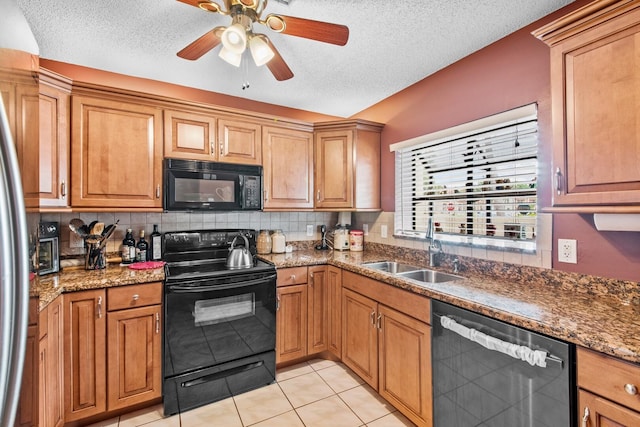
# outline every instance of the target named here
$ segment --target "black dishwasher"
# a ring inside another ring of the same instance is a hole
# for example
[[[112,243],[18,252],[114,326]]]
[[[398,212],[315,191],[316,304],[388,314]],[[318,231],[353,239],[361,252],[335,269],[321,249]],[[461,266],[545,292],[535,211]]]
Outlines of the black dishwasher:
[[[562,427],[575,425],[575,346],[570,344],[487,317],[449,304],[433,300],[432,305],[432,349],[434,416],[434,427]]]

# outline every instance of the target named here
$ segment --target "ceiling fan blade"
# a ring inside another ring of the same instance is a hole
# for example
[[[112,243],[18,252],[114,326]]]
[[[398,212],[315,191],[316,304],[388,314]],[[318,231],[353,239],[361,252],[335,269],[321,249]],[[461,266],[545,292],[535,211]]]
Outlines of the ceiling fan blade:
[[[274,57],[268,62],[266,64],[269,69],[276,79],[276,80],[281,81],[287,80],[293,77],[294,75],[293,73],[268,37],[264,37],[264,39],[268,44],[274,53]]]
[[[347,26],[342,25],[282,15],[277,15],[269,14],[265,20],[265,24],[274,31],[295,36],[333,44],[343,46],[347,43],[349,35],[349,30]]]
[[[199,7],[199,3],[203,0],[176,0],[181,2],[195,7]]]
[[[203,35],[177,53],[178,56],[184,59],[193,60],[199,59],[202,56],[217,46],[221,41],[220,36],[225,27],[217,27]]]

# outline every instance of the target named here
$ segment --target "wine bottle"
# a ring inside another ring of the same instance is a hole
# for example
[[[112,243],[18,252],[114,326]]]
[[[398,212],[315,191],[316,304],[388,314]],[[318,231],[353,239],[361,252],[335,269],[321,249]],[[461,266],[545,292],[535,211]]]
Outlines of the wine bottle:
[[[136,245],[136,262],[143,262],[147,261],[148,251],[148,244],[144,237],[145,231],[141,229],[139,239]]]
[[[151,254],[149,257],[149,259],[154,261],[161,260],[162,256],[162,241],[161,234],[158,230],[158,225],[154,223],[153,227],[153,231],[150,236],[151,244],[150,248],[151,250]]]
[[[129,264],[135,261],[136,257],[136,253],[135,249],[136,243],[133,237],[132,233],[132,229],[128,228],[126,232],[125,238],[123,239],[122,252],[121,250],[122,262],[124,264]]]

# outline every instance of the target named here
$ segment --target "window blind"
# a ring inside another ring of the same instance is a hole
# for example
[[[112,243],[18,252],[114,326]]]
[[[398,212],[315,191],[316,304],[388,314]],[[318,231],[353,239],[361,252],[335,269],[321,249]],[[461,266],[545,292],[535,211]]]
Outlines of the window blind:
[[[535,242],[537,191],[536,177],[538,168],[537,157],[538,134],[537,129],[537,115],[529,113],[525,116],[483,127],[476,131],[467,131],[461,135],[452,135],[431,141],[402,146],[396,150],[396,235],[418,236],[425,232],[428,218],[433,218],[438,236],[444,240],[470,241],[473,236],[496,241],[514,240]]]

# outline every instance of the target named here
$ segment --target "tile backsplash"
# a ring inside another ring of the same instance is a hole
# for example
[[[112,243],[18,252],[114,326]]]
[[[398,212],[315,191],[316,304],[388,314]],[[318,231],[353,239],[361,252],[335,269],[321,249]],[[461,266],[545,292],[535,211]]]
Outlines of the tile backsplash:
[[[191,212],[141,213],[112,212],[90,213],[41,213],[41,221],[56,221],[60,223],[60,252],[62,257],[75,256],[84,254],[84,247],[71,247],[72,240],[70,236],[71,231],[68,226],[71,219],[80,218],[87,224],[95,220],[102,222],[106,225],[119,221],[116,229],[106,246],[108,252],[119,252],[127,228],[131,228],[135,239],[138,239],[140,230],[144,230],[147,238],[153,230],[153,225],[157,224],[160,232],[188,230],[233,228],[268,229],[281,229],[286,237],[287,241],[320,240],[319,226],[324,224],[331,228],[337,222],[337,214],[329,212],[241,212],[207,213]],[[313,225],[314,236],[306,236],[307,225]]]

